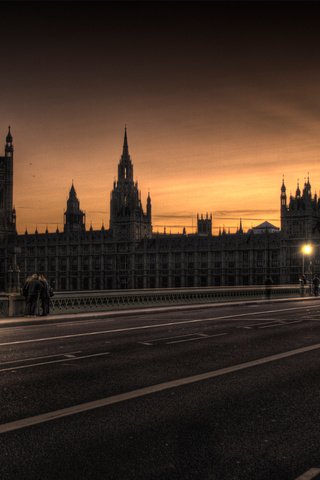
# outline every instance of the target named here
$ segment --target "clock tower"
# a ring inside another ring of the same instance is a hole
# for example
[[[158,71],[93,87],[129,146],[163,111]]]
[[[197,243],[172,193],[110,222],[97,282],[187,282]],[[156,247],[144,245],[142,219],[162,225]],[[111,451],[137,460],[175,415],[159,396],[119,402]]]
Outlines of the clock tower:
[[[13,206],[13,140],[10,127],[9,125],[6,138],[5,151],[5,155],[0,158],[0,237],[7,233],[16,233],[16,215]]]

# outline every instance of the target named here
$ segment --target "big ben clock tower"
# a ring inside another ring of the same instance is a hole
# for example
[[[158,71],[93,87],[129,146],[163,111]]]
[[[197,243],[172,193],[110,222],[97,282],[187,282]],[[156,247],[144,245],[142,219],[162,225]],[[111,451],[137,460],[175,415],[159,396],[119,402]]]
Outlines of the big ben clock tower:
[[[15,211],[13,208],[13,142],[10,126],[8,128],[8,133],[6,137],[5,151],[5,155],[0,158],[0,237],[2,237],[8,233],[16,233],[16,218]]]

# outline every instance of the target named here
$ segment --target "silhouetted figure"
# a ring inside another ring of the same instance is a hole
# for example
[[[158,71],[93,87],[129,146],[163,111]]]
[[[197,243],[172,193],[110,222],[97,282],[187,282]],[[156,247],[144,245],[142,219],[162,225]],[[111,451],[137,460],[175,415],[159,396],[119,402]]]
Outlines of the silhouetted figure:
[[[319,294],[319,287],[320,281],[317,275],[315,275],[313,279],[313,291],[315,296],[318,296]]]
[[[42,311],[41,316],[46,316],[49,314],[50,308],[50,298],[53,294],[53,290],[50,286],[48,281],[42,273],[40,276],[39,274],[39,279],[42,285],[42,290],[41,288],[40,295],[41,305]]]
[[[23,293],[26,298],[26,315],[30,315],[34,316],[37,312],[38,302],[40,295],[42,287],[43,288],[42,284],[38,278],[38,274],[33,274],[28,282],[28,279],[23,289]]]

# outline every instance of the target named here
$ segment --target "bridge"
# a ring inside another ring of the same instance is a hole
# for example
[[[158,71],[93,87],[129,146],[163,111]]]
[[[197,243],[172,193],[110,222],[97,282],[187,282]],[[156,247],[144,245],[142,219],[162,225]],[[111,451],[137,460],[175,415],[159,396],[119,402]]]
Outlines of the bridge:
[[[285,298],[310,295],[310,289],[294,285],[279,285],[269,287],[261,286],[229,287],[178,288],[174,289],[109,290],[75,291],[64,291],[56,292],[52,298],[50,312],[56,314],[94,312],[138,308],[154,306],[199,304],[250,299]],[[0,297],[0,317],[12,317],[23,316],[25,311],[25,298],[19,293],[2,293]]]

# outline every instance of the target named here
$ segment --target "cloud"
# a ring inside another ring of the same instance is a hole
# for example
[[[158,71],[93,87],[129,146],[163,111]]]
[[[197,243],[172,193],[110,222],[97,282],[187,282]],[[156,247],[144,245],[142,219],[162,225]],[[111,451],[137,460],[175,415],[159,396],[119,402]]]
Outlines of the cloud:
[[[279,212],[278,210],[266,209],[256,210],[244,209],[242,210],[232,210],[214,211],[214,217],[219,219],[221,218],[225,219],[236,220],[240,218],[238,217],[243,217],[247,220],[261,220],[261,218],[248,218],[248,216],[261,216],[273,214],[277,215]],[[274,219],[278,221],[278,218]]]

